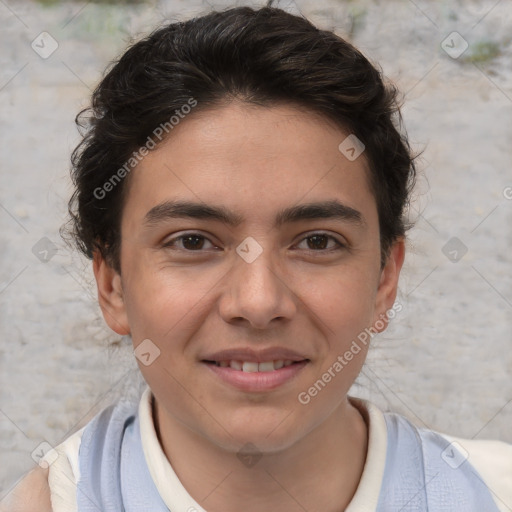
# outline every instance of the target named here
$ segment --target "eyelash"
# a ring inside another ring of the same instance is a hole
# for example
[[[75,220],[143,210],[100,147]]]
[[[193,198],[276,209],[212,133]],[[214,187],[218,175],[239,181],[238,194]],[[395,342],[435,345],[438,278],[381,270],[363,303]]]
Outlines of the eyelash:
[[[323,232],[313,232],[302,238],[300,241],[301,242],[315,236],[323,236],[334,241],[336,243],[336,247],[328,249],[305,249],[311,253],[327,253],[332,251],[336,251],[346,249],[346,245],[341,242],[333,236]],[[176,241],[182,240],[186,238],[191,237],[199,238],[207,240],[214,245],[207,237],[199,233],[194,232],[190,232],[179,236],[172,239],[167,242],[163,245],[164,248],[168,248],[172,250],[179,250],[190,253],[199,253],[203,251],[201,249],[197,250],[191,250],[179,248],[180,249],[174,249],[173,247]]]

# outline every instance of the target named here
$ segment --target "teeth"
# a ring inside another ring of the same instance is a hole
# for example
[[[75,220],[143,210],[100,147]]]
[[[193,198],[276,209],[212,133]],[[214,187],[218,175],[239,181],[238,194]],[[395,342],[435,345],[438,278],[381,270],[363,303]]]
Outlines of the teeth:
[[[259,363],[258,368],[259,371],[262,372],[266,372],[273,371],[274,369],[274,363],[271,361],[267,362],[265,362]],[[244,370],[245,372],[245,367]]]
[[[242,370],[243,364],[242,366],[242,362],[238,361],[232,361],[228,364],[230,364],[230,367],[236,370]]]
[[[242,369],[242,371],[247,372],[258,372],[259,366],[257,362],[243,362]]]
[[[284,367],[290,366],[295,361],[289,360],[280,360],[260,362],[260,363],[249,361],[244,362],[236,360],[229,361],[225,361],[215,362],[216,366],[225,368],[230,367],[235,370],[247,372],[251,373],[256,372],[269,372],[280,369]]]

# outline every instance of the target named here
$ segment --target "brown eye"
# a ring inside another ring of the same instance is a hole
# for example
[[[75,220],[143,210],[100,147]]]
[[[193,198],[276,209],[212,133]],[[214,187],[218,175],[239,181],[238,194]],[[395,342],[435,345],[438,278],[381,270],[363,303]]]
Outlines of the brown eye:
[[[308,242],[309,242],[308,245],[310,249],[324,249],[327,247],[328,243],[328,237],[324,235],[314,235],[312,236],[307,238]]]
[[[213,247],[215,247],[207,238],[199,234],[195,233],[190,233],[192,234],[187,234],[176,237],[170,240],[164,244],[164,247],[173,249],[186,251],[191,252],[199,251],[205,248],[205,242],[208,243]]]
[[[202,249],[204,244],[205,238],[200,236],[193,235],[189,235],[182,238],[182,242],[185,249],[191,250]]]
[[[321,252],[328,252],[326,251],[341,249],[345,247],[344,244],[340,243],[335,237],[322,233],[316,233],[303,238],[302,242],[306,241],[307,245],[306,250]],[[330,240],[334,241],[334,245],[328,246]]]

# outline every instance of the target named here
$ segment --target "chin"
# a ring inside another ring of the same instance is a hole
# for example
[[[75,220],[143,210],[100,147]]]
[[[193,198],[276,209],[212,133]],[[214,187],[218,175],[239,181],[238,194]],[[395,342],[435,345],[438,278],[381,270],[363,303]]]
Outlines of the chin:
[[[272,454],[276,454],[288,449],[295,444],[298,440],[288,432],[278,436],[272,435],[268,436],[268,432],[258,431],[252,430],[244,432],[239,432],[231,437],[225,437],[221,440],[217,439],[212,439],[213,442],[226,451],[234,453],[238,456],[249,453],[257,455]]]
[[[281,408],[277,411],[247,410],[249,408],[243,408],[231,416],[229,422],[221,423],[225,429],[217,430],[217,435],[221,435],[221,439],[211,440],[225,449],[238,453],[241,448],[248,445],[253,445],[260,453],[275,453],[285,450],[294,444],[305,435],[304,424],[298,424],[289,410]]]

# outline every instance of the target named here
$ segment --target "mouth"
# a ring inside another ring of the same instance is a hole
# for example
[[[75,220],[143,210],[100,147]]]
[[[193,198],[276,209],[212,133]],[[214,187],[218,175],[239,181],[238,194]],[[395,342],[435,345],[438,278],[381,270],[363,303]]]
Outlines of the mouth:
[[[281,359],[277,360],[273,360],[261,362],[234,360],[224,360],[220,361],[208,360],[204,360],[203,362],[210,365],[213,365],[220,368],[230,368],[234,370],[248,373],[265,372],[270,372],[280,370],[281,368],[285,368],[295,364],[299,364],[303,362],[308,362],[310,359],[295,361],[288,359],[286,360]]]
[[[217,381],[232,388],[248,393],[259,393],[274,390],[289,383],[294,380],[311,361],[308,359],[303,359],[295,361],[288,359],[283,359],[264,361],[259,362],[253,361],[245,361],[234,359],[232,360],[205,360],[201,361],[208,369]]]

